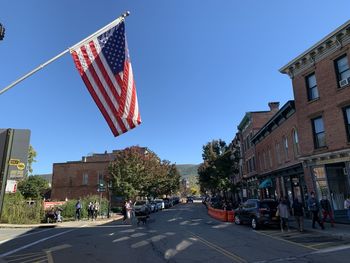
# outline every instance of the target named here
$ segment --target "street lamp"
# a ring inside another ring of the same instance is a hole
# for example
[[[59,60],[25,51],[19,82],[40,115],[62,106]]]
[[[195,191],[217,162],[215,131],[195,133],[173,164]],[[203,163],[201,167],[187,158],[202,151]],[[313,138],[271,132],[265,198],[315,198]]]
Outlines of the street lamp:
[[[5,29],[1,23],[0,24],[0,40],[3,40],[5,33]]]

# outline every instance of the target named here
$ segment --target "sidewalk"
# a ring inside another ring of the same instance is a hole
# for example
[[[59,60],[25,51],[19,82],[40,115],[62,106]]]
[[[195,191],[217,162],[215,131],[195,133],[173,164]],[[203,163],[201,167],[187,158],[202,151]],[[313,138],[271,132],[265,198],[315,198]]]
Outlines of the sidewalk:
[[[312,229],[312,220],[310,219],[304,219],[304,228],[305,232],[312,232],[325,235],[329,235],[337,238],[344,239],[350,239],[350,224],[335,224],[335,227],[331,227],[331,224],[327,222],[324,224],[325,228],[323,231],[317,223],[315,224],[316,228],[317,229]],[[291,228],[297,228],[297,224],[293,217],[291,217],[289,223]]]
[[[79,221],[67,221],[59,223],[50,223],[30,224],[0,224],[0,228],[30,228],[28,229],[35,228],[51,228],[58,227],[65,228],[80,227],[84,225],[91,226],[96,226],[105,224],[123,218],[123,216],[121,215],[115,215],[115,216],[108,218],[97,218],[99,219],[93,221],[91,220],[84,219]]]

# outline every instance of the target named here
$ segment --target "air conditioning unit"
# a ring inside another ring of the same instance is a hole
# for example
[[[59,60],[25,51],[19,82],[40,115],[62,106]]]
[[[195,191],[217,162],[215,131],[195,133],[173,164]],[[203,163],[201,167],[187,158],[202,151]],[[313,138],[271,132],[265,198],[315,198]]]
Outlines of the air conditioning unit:
[[[343,79],[339,81],[340,88],[341,87],[343,87],[349,84],[349,83],[348,79]]]

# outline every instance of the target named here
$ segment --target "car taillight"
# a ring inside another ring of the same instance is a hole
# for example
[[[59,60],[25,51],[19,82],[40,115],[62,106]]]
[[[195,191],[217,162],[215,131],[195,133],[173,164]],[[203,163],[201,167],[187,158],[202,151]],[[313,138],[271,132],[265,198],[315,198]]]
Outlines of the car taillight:
[[[259,208],[259,211],[260,213],[267,212],[270,210],[268,208]]]

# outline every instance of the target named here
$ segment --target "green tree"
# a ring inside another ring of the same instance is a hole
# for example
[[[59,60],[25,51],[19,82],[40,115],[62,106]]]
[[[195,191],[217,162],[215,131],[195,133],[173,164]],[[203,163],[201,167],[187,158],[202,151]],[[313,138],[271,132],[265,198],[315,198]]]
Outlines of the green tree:
[[[118,195],[127,198],[134,198],[137,196],[151,196],[156,197],[162,195],[168,195],[178,190],[180,177],[175,165],[171,165],[169,161],[163,161],[153,152],[148,149],[135,146],[125,149],[116,153],[115,161],[112,162],[109,167],[109,171],[112,181],[113,192]]]
[[[34,199],[41,198],[45,192],[49,187],[48,182],[43,178],[39,176],[35,175],[36,176],[29,176],[25,179],[19,182],[18,185],[18,189],[23,196],[27,199],[30,198]]]
[[[210,142],[203,146],[203,154],[202,152],[203,163],[199,166],[198,171],[199,176],[198,177],[201,191],[204,192],[209,191],[212,193],[218,193],[223,192],[226,199],[226,193],[229,189],[232,191],[234,187],[232,181],[232,177],[236,171],[236,166],[237,159],[234,157],[231,145],[227,146],[225,142],[219,139],[220,140],[214,140]]]
[[[32,175],[33,172],[32,165],[35,161],[36,162],[37,153],[34,148],[30,145],[29,147],[28,154],[27,169],[27,173],[28,175]]]

